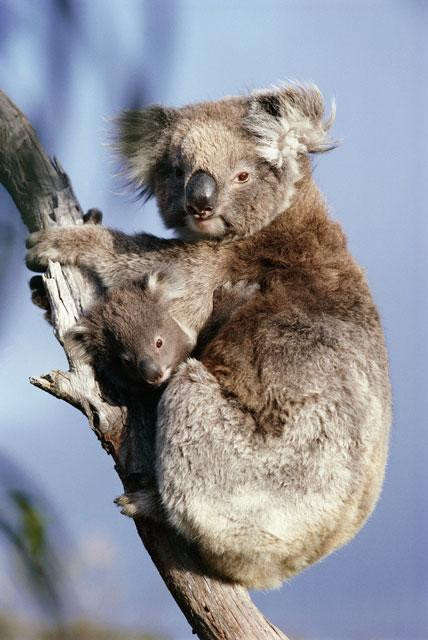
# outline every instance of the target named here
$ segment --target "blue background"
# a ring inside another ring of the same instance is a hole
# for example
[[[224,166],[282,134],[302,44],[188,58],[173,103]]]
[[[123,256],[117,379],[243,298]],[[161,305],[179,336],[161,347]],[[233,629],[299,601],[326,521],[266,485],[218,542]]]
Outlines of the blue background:
[[[234,94],[292,79],[316,82],[328,100],[335,95],[338,107],[334,135],[342,140],[340,148],[316,160],[315,176],[328,201],[332,215],[344,225],[351,250],[365,269],[383,319],[389,349],[394,400],[394,421],[385,486],[376,511],[360,534],[349,545],[275,591],[253,596],[264,613],[291,637],[315,640],[420,640],[428,638],[427,537],[427,481],[428,313],[427,121],[428,3],[421,0],[348,1],[344,0],[204,0],[122,0],[50,1],[0,0],[0,86],[30,118],[49,153],[57,156],[70,176],[83,208],[98,206],[104,211],[104,223],[130,232],[141,230],[164,234],[153,203],[137,204],[114,176],[116,168],[106,143],[110,126],[107,118],[125,107],[155,102],[177,105]],[[109,459],[88,429],[85,419],[75,410],[28,385],[28,376],[67,366],[64,356],[39,312],[29,301],[27,272],[23,264],[25,231],[6,191],[0,191],[0,385],[1,393],[0,452],[27,474],[28,481],[46,496],[67,535],[60,538],[70,586],[69,615],[161,632],[175,640],[191,639],[191,631],[143,550],[131,522],[118,516],[111,499],[122,491]],[[16,579],[8,547],[0,545],[0,610],[36,618],[38,612]]]

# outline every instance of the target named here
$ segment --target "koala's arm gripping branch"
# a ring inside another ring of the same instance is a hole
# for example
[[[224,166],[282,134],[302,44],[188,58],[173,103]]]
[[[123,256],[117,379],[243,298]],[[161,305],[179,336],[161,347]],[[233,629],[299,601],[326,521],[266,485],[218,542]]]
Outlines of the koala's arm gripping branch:
[[[197,559],[184,542],[172,531],[145,521],[136,522],[140,536],[168,587],[198,637],[204,640],[248,640],[287,639],[284,635],[267,621],[252,603],[245,590],[205,576]],[[10,193],[28,228],[32,231],[54,226],[82,224],[82,211],[73,193],[69,179],[57,162],[50,162],[28,121],[4,93],[0,92],[0,181]],[[125,406],[113,406],[105,402],[93,372],[87,364],[71,362],[70,372],[55,371],[31,381],[37,386],[75,406],[85,414],[103,446],[112,456],[126,490],[132,490],[132,483],[144,472],[151,455],[151,444],[143,435],[150,431],[145,408],[130,404]],[[52,309],[52,320],[55,332],[59,340],[75,321],[82,309],[89,304],[96,294],[95,284],[75,267],[61,267],[56,263],[50,263],[44,281]]]

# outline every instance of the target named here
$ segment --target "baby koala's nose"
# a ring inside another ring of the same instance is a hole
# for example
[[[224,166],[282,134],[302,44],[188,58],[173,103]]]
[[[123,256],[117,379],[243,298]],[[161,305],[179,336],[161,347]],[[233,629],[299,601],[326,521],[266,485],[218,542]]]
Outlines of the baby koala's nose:
[[[144,357],[139,363],[138,367],[140,375],[150,384],[155,384],[159,383],[162,379],[164,375],[164,370],[159,364],[155,362],[149,357]]]
[[[202,171],[198,171],[191,176],[186,186],[185,192],[186,202],[186,208],[188,213],[197,219],[206,219],[212,216],[216,200],[217,192],[217,185],[215,179],[208,174]]]

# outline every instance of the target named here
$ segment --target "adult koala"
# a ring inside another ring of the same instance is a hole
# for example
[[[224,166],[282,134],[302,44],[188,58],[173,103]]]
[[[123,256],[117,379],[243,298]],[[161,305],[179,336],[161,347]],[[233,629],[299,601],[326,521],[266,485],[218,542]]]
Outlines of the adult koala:
[[[196,542],[209,567],[222,577],[253,588],[273,587],[352,538],[374,508],[383,478],[390,418],[390,396],[385,349],[379,319],[363,273],[347,251],[345,237],[338,224],[330,220],[322,198],[312,179],[309,154],[329,150],[328,130],[332,119],[323,122],[323,100],[317,88],[293,86],[176,109],[157,107],[124,113],[119,119],[119,144],[136,185],[148,195],[155,194],[165,224],[176,230],[181,239],[165,241],[143,233],[133,236],[91,225],[33,233],[29,238],[28,266],[43,270],[49,259],[83,267],[95,273],[106,287],[115,287],[153,271],[170,269],[180,281],[187,283],[182,297],[174,302],[173,316],[196,337],[211,313],[213,292],[219,285],[246,281],[257,286],[253,297],[238,310],[196,358],[183,361],[169,383],[159,404],[155,461],[157,486],[118,499],[127,515],[159,517],[159,497],[164,517],[186,537]]]

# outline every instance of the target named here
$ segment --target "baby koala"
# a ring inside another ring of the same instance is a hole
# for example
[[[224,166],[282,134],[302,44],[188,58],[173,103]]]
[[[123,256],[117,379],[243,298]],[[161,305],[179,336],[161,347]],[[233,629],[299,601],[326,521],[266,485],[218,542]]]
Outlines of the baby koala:
[[[172,284],[163,273],[154,273],[147,276],[140,281],[131,283],[124,288],[108,290],[102,298],[94,304],[77,324],[65,336],[66,346],[72,358],[89,361],[99,373],[123,387],[134,389],[139,387],[143,381],[151,385],[159,386],[167,380],[180,362],[188,356],[192,349],[195,341],[191,333],[170,314],[171,302],[179,294],[179,289]]]

